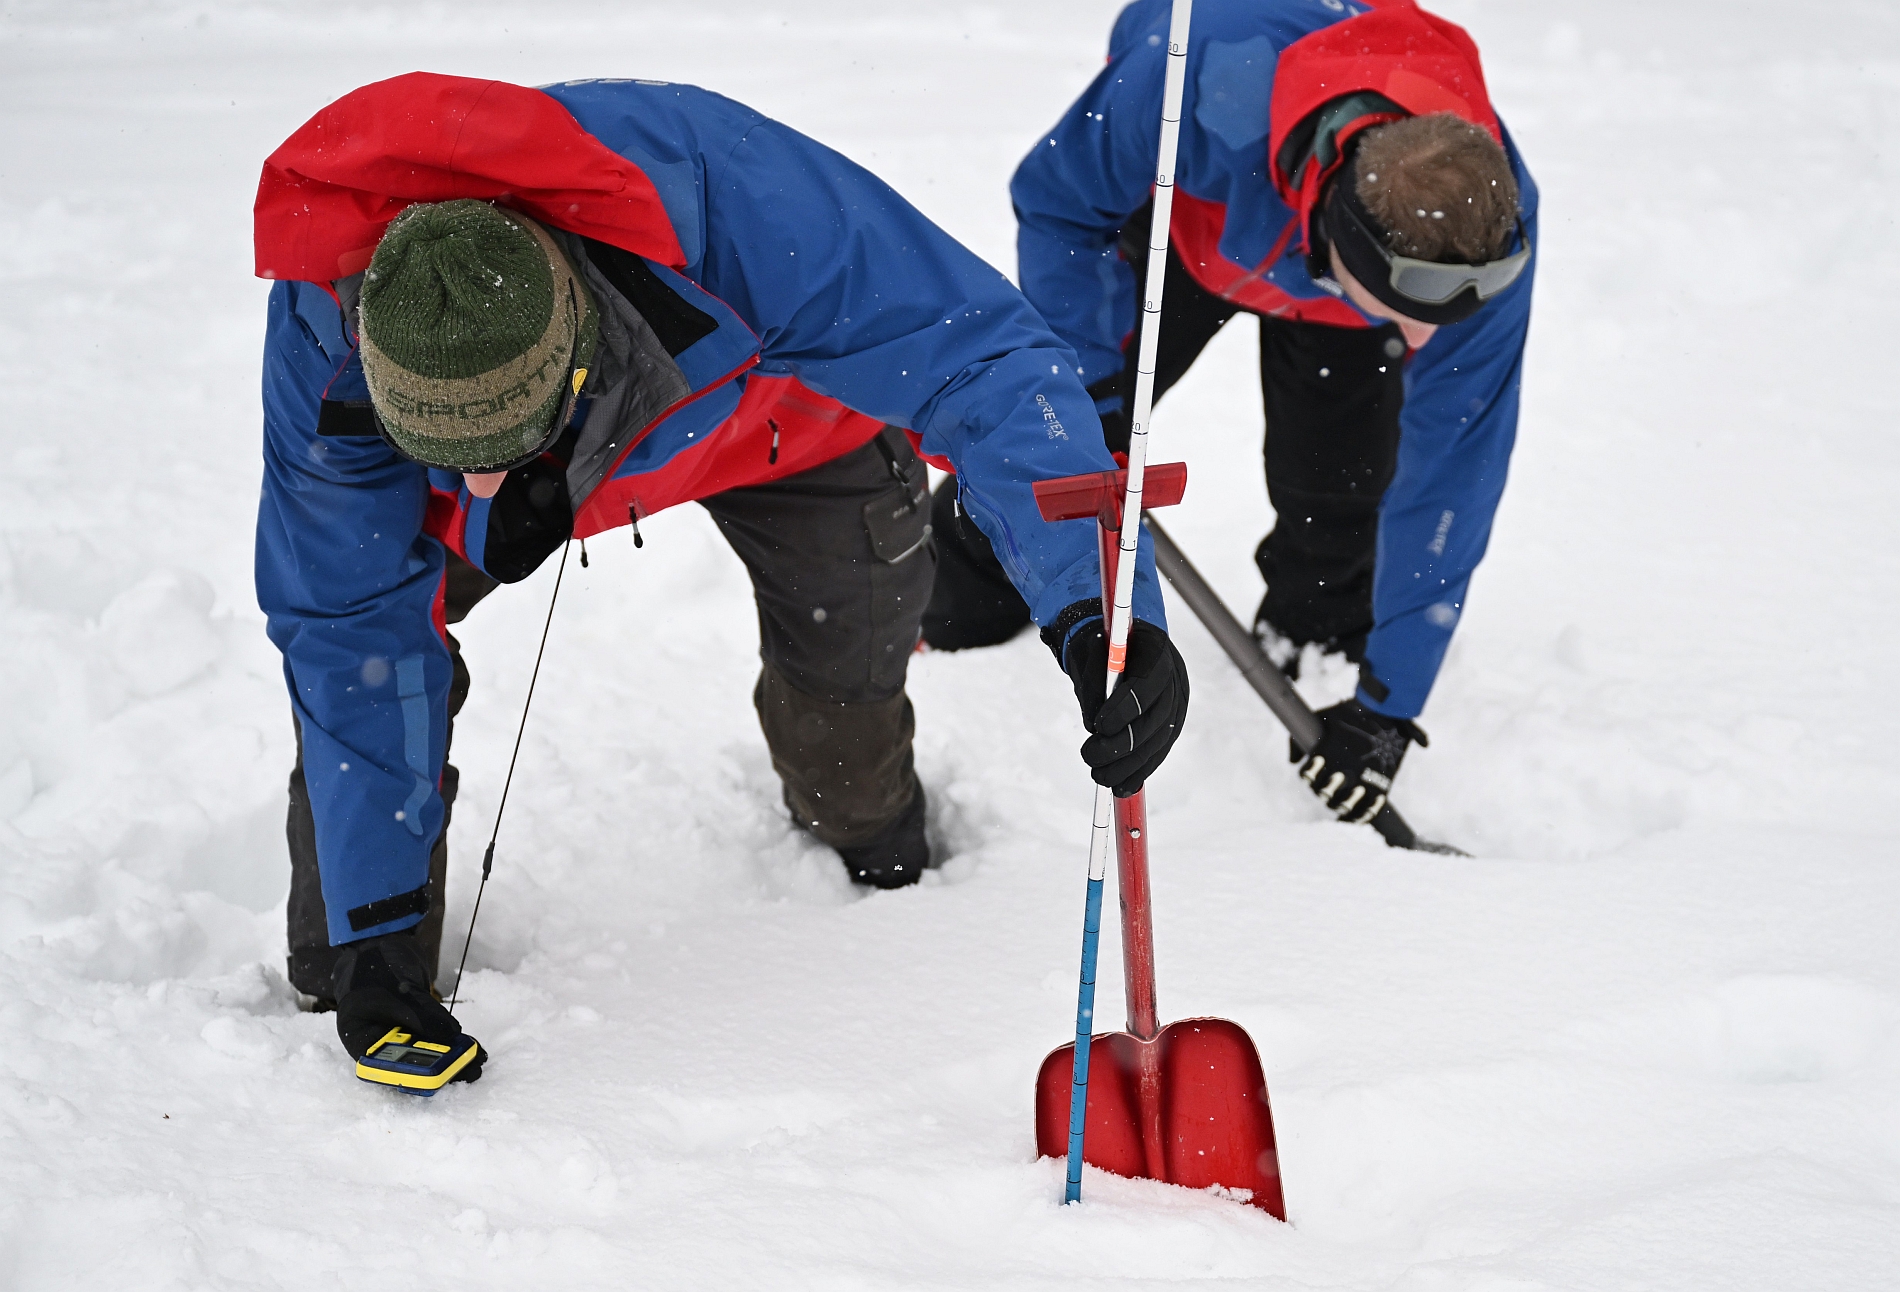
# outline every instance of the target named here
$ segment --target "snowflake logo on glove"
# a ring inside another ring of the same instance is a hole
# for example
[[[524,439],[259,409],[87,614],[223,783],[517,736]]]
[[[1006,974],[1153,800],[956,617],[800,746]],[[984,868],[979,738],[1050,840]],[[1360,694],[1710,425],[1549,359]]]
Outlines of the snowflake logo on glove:
[[[1409,742],[1406,735],[1400,731],[1388,729],[1378,729],[1368,734],[1370,746],[1366,756],[1370,763],[1389,776],[1397,768],[1405,753]]]

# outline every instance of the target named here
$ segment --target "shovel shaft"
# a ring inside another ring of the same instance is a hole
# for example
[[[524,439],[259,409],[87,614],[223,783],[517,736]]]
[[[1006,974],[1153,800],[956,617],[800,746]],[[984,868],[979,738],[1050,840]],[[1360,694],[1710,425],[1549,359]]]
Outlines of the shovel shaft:
[[[1161,1054],[1154,1042],[1159,1032],[1145,797],[1145,790],[1114,801],[1114,819],[1122,929],[1124,981],[1128,1032],[1145,1043],[1137,1048],[1136,1099],[1145,1169],[1149,1178],[1166,1179],[1161,1104]],[[1121,548],[1121,533],[1104,523],[1097,527],[1105,591],[1114,584]]]
[[[1267,657],[1252,634],[1238,620],[1152,516],[1144,517],[1155,546],[1157,567],[1283,725],[1302,751],[1310,752],[1323,736],[1323,724],[1294,688],[1284,673]],[[1391,847],[1443,851],[1443,845],[1422,844],[1410,826],[1388,801],[1370,824]]]
[[[1308,752],[1323,736],[1323,724],[1295,690],[1290,680],[1266,655],[1255,638],[1232,613],[1153,516],[1144,517],[1155,546],[1157,568],[1186,603],[1301,749]]]
[[[1123,943],[1124,977],[1128,1032],[1143,1040],[1152,1040],[1159,1032],[1151,897],[1147,856],[1147,835],[1144,792],[1116,801],[1116,834]]]
[[[1114,819],[1123,940],[1124,977],[1128,1032],[1144,1040],[1152,1040],[1159,1032],[1155,979],[1155,965],[1144,790],[1114,801]],[[1098,524],[1098,545],[1105,593],[1115,580],[1120,553],[1120,532],[1104,523]]]
[[[1161,1047],[1154,1043],[1160,1032],[1157,1003],[1151,893],[1149,881],[1144,791],[1116,801],[1116,834],[1122,926],[1123,963],[1128,1032],[1143,1043],[1136,1048],[1136,1100],[1145,1169],[1149,1178],[1166,1179],[1161,1100]]]

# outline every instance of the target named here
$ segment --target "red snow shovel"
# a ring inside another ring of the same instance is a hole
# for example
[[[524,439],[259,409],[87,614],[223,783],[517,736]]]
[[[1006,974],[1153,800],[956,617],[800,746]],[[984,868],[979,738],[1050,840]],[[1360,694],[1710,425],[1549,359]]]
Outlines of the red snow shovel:
[[[1270,1107],[1261,1064],[1254,1043],[1240,1026],[1224,1019],[1198,1018],[1158,1025],[1144,791],[1113,803],[1122,919],[1127,1031],[1093,1035],[1086,1064],[1077,1067],[1073,1042],[1048,1054],[1038,1074],[1036,1106],[1038,1153],[1058,1157],[1070,1153],[1072,1130],[1081,1130],[1083,1161],[1121,1176],[1153,1179],[1197,1189],[1220,1186],[1285,1221],[1285,1211]],[[1045,521],[1097,518],[1106,607],[1114,585],[1127,472],[1118,470],[1040,482],[1033,487]],[[1146,508],[1177,504],[1185,491],[1186,464],[1170,463],[1146,468]],[[1071,1115],[1077,1082],[1086,1086],[1082,1126],[1073,1127]],[[1085,989],[1092,1010],[1092,937],[1085,951]]]

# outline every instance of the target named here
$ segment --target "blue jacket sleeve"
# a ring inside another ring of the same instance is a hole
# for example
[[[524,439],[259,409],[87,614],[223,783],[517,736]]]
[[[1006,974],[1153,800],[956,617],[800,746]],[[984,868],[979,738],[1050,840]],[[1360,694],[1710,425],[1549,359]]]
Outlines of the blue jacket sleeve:
[[[1113,468],[1092,403],[1077,374],[1075,358],[1004,276],[944,233],[881,181],[843,157],[781,125],[765,121],[750,130],[724,163],[710,172],[703,285],[734,308],[761,336],[761,372],[786,374],[866,415],[918,432],[925,450],[955,464],[964,511],[982,528],[1039,624],[1048,625],[1068,605],[1100,593],[1092,522],[1042,522],[1031,491],[1033,481]],[[1166,625],[1151,553],[1144,545],[1136,576],[1135,611],[1139,618]]]
[[[1423,709],[1463,609],[1471,576],[1486,550],[1516,434],[1524,349],[1529,325],[1537,238],[1537,188],[1507,135],[1520,190],[1520,204],[1533,247],[1533,260],[1516,283],[1465,322],[1444,327],[1407,364],[1397,469],[1381,507],[1374,591],[1374,629],[1367,642],[1367,666],[1386,694],[1374,695],[1363,684],[1357,698],[1369,707],[1395,717],[1416,717]]]
[[[445,753],[450,658],[432,618],[445,560],[442,546],[421,533],[429,490],[425,470],[403,460],[377,438],[318,435],[322,398],[367,398],[335,301],[311,284],[279,282],[270,293],[263,373],[264,475],[257,531],[256,582],[270,637],[282,652],[314,815],[321,882],[333,945],[413,926],[422,915],[430,851],[444,824],[444,807],[436,788]]]
[[[1133,270],[1116,252],[1117,234],[1130,216],[1149,200],[1154,179],[1166,53],[1164,45],[1129,39],[1123,27],[1140,14],[1132,6],[1116,29],[1114,59],[1021,162],[1009,187],[1018,223],[1019,275],[1023,292],[1061,340],[1075,350],[1085,386],[1122,372],[1122,344],[1136,317],[1137,291]]]

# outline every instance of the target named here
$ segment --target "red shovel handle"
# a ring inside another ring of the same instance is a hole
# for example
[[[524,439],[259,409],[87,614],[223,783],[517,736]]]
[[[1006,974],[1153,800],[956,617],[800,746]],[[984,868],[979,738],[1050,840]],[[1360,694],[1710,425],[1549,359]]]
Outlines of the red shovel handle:
[[[1142,1041],[1155,1041],[1159,1032],[1145,797],[1145,790],[1115,801],[1115,839],[1117,855],[1128,1032]],[[1161,1049],[1153,1044],[1137,1047],[1136,1098],[1145,1171],[1148,1178],[1167,1179],[1161,1108]],[[1119,526],[1111,527],[1103,517],[1098,517],[1098,540],[1105,607],[1112,595],[1120,551]]]
[[[1144,1041],[1153,1041],[1159,1033],[1148,844],[1144,789],[1115,802],[1115,825],[1128,1033]],[[1142,1045],[1137,1053],[1137,1102],[1144,1160],[1150,1178],[1167,1178],[1161,1111],[1160,1047]],[[1120,530],[1101,523],[1097,530],[1106,606],[1114,584],[1120,550]]]
[[[1145,806],[1145,790],[1115,801],[1115,814],[1119,888],[1122,918],[1124,971],[1129,1033],[1145,1040],[1154,1038],[1159,1032]],[[1118,529],[1099,524],[1098,539],[1105,600],[1114,583],[1120,551]]]
[[[1124,973],[1128,1032],[1142,1039],[1152,1039],[1159,1031],[1151,900],[1147,855],[1145,792],[1116,801],[1118,874],[1123,936]]]

